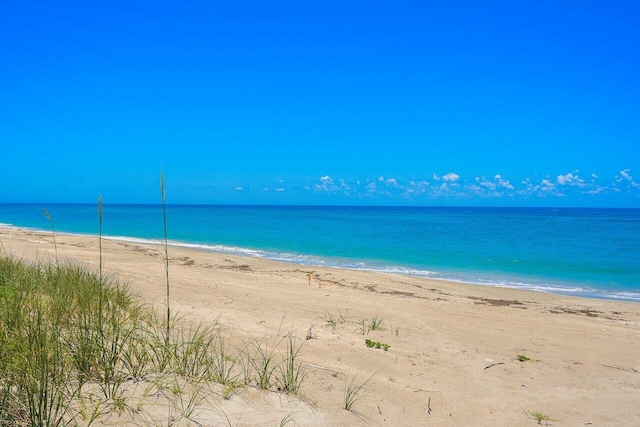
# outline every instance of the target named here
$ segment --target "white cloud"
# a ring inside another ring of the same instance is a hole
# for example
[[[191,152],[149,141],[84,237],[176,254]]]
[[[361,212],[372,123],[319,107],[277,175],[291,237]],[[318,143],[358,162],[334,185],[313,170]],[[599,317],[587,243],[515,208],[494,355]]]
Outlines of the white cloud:
[[[630,170],[630,169],[627,168],[627,169],[620,171],[620,173],[622,176],[624,178],[629,181],[633,181],[633,179],[631,175],[629,174]]]
[[[407,177],[391,177],[380,175],[350,181],[327,175],[319,176],[316,181],[300,187],[273,184],[260,186],[263,191],[286,192],[291,194],[303,189],[350,197],[372,198],[401,197],[416,201],[428,199],[480,198],[487,199],[505,197],[587,197],[616,192],[623,194],[637,194],[640,187],[640,180],[634,181],[630,169],[623,169],[616,174],[614,180],[605,186],[598,185],[598,176],[595,172],[587,174],[584,180],[579,174],[578,169],[565,174],[553,175],[536,174],[516,180],[514,184],[506,177],[499,173],[486,176],[479,175],[465,178],[454,172],[450,172],[440,175],[434,172],[428,181],[419,176]],[[237,186],[236,191],[250,190],[250,187]]]
[[[556,180],[558,184],[563,185],[564,185],[572,180],[573,176],[571,173],[569,173],[565,175],[558,175]]]
[[[239,191],[243,191],[243,187],[242,186],[238,186],[234,188],[236,189],[234,190]]]
[[[496,184],[483,178],[477,180],[480,184],[482,186],[491,189],[489,190],[493,190],[496,188]]]
[[[325,184],[333,184],[333,179],[328,175],[320,177],[320,181]]]
[[[573,186],[584,187],[584,180],[577,175],[578,170],[574,173],[568,173],[564,175],[557,175],[556,182],[560,185],[566,185]]]
[[[606,189],[605,187],[597,186],[589,190],[584,192],[584,194],[595,195],[602,193],[606,191]]]
[[[460,176],[458,174],[451,172],[450,172],[446,174],[441,178],[445,181],[451,182],[455,182],[459,180]]]
[[[340,179],[340,188],[344,189],[345,190],[350,190],[351,188],[345,181],[344,179]]]
[[[632,188],[640,188],[640,184],[634,181],[633,178],[630,173],[630,169],[628,168],[621,171],[620,172],[621,177],[617,176],[616,175],[615,179],[617,183],[621,183],[626,180]]]
[[[333,179],[328,175],[325,175],[320,177],[320,184],[318,184],[314,185],[314,189],[318,191],[336,191],[338,188],[335,184]]]
[[[554,191],[556,188],[555,184],[550,181],[547,179],[542,179],[544,180],[540,181],[540,189],[548,193]]]
[[[510,183],[510,181],[503,179],[501,175],[497,174],[494,178],[497,182],[497,185],[506,189],[513,190],[514,190],[514,186]]]

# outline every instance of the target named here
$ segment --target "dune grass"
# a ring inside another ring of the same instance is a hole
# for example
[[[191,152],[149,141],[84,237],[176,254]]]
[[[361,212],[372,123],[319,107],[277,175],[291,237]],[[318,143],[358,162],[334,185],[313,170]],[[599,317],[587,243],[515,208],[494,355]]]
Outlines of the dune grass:
[[[258,388],[268,390],[277,385],[282,392],[297,393],[306,375],[304,367],[297,360],[300,348],[291,334],[280,352],[264,349],[257,344],[234,347],[219,324],[192,324],[175,317],[169,318],[170,326],[153,308],[141,305],[126,285],[107,275],[101,279],[99,274],[69,263],[28,262],[0,255],[0,426],[30,426],[87,425],[106,416],[127,411],[136,419],[145,417],[146,396],[164,397],[172,420],[194,415],[194,408],[208,396],[208,384],[220,384],[227,396],[242,384],[256,384]],[[135,395],[130,390],[145,387],[145,393]],[[166,330],[171,332],[170,345],[166,344]],[[152,423],[166,424],[166,420],[151,419]]]
[[[355,383],[356,377],[352,378],[348,385],[345,381],[343,400],[343,409],[348,411],[352,411],[354,404],[364,398],[363,391],[364,393],[364,388],[371,380],[375,374],[375,372],[363,382],[359,384]]]

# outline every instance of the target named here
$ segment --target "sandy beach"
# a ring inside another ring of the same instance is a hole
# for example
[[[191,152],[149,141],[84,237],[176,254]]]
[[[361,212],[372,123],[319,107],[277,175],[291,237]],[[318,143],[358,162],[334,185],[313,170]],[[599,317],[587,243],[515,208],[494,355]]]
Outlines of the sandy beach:
[[[583,299],[512,289],[461,284],[398,275],[305,266],[169,246],[172,311],[181,313],[187,321],[220,322],[237,347],[256,340],[280,340],[290,332],[303,344],[299,353],[308,373],[298,396],[244,386],[228,399],[209,397],[194,415],[194,425],[221,425],[223,412],[232,425],[274,426],[287,415],[300,426],[352,426],[364,425],[417,426],[437,425],[468,426],[507,426],[536,425],[535,411],[551,418],[541,424],[564,426],[640,425],[640,304],[605,300]],[[162,310],[165,303],[165,273],[161,247],[142,243],[104,239],[102,243],[104,270],[128,283],[141,300]],[[26,229],[0,228],[0,240],[4,253],[20,258],[47,260],[54,256],[53,234]],[[56,234],[58,258],[98,269],[98,237]],[[362,383],[369,378],[351,412],[343,409],[345,383]],[[365,346],[366,339],[388,345],[388,350]],[[374,319],[381,320],[380,329],[362,328]]]

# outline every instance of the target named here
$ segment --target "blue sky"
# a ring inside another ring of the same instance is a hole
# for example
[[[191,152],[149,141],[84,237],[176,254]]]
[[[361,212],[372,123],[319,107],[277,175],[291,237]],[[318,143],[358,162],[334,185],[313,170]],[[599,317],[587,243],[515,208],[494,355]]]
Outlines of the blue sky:
[[[5,0],[0,5],[0,202],[95,202],[99,194],[111,203],[156,203],[159,198],[159,170],[163,167],[170,203],[223,203],[640,207],[640,3],[633,1],[335,1],[82,2]]]

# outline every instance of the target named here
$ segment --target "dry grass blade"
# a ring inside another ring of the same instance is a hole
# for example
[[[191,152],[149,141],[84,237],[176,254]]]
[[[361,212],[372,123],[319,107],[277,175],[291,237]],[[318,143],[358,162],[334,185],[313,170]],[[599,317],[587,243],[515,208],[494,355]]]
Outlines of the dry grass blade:
[[[164,175],[161,168],[160,176],[161,184],[162,210],[163,210],[164,237],[164,241],[163,245],[165,258],[164,256],[166,279],[166,299],[167,303],[166,344],[169,345],[170,335],[170,294],[169,271],[168,245],[167,230],[166,203],[166,199],[165,184]]]

